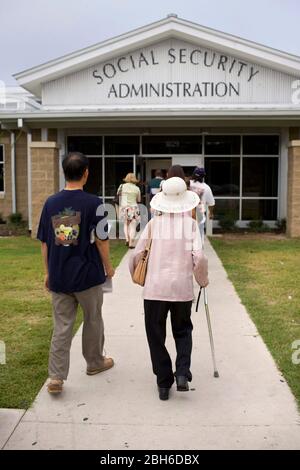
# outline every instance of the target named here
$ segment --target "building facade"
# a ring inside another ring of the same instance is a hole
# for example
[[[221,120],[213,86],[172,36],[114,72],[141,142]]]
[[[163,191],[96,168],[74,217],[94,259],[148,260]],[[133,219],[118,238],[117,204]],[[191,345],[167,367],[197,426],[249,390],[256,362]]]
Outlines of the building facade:
[[[165,172],[171,164],[182,164],[188,176],[196,165],[205,166],[209,183],[216,197],[215,224],[225,214],[230,214],[242,226],[253,220],[261,219],[272,225],[279,219],[287,218],[288,234],[293,237],[300,236],[300,57],[279,51],[183,20],[174,15],[170,15],[165,19],[101,43],[16,74],[20,87],[0,90],[0,212],[5,218],[14,211],[22,212],[34,237],[42,205],[48,195],[64,187],[64,181],[60,163],[65,153],[71,150],[81,151],[89,157],[90,175],[86,190],[102,197],[109,203],[127,172],[134,172],[143,183],[149,181],[157,168]],[[147,203],[146,193],[142,196]]]

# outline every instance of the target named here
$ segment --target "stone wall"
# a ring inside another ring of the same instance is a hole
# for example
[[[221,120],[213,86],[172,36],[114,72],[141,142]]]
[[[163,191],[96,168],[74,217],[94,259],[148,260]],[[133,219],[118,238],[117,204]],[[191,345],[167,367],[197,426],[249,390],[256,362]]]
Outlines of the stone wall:
[[[31,164],[32,170],[31,174],[32,190],[32,237],[36,236],[40,215],[45,201],[49,196],[58,191],[59,187],[59,168],[58,147],[55,142],[31,142]]]
[[[300,140],[292,140],[289,145],[288,164],[288,195],[287,199],[288,203],[287,218],[287,235],[291,237],[300,237]]]

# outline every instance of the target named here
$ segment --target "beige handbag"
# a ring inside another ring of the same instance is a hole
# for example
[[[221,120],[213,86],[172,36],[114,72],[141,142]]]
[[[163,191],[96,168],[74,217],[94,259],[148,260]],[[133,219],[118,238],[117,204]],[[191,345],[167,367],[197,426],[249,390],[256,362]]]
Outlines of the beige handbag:
[[[151,248],[152,240],[151,231],[149,235],[150,235],[145,248],[140,258],[134,271],[132,279],[133,279],[133,282],[141,286],[144,286],[146,277],[147,269],[148,262]]]

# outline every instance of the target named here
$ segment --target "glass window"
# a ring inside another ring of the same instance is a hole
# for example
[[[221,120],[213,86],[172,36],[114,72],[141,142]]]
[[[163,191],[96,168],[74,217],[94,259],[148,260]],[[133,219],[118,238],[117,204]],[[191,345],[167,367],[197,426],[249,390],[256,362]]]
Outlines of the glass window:
[[[68,152],[73,151],[81,152],[86,155],[102,155],[102,136],[69,136],[67,140],[68,145]]]
[[[243,199],[242,202],[242,220],[264,220],[269,221],[273,220],[273,221],[277,219],[277,200],[247,200]]]
[[[0,191],[3,192],[4,190],[4,154],[3,145],[0,145]]]
[[[105,155],[139,155],[139,136],[105,136],[104,147],[105,145]]]
[[[278,157],[266,157],[268,158],[258,157],[249,158],[245,157],[243,160],[243,196],[272,197],[277,197],[278,193]]]
[[[279,135],[248,135],[243,137],[243,155],[279,155]]]
[[[206,178],[206,182],[210,185],[214,195],[217,196],[239,196],[240,166],[240,158],[230,157],[206,157],[205,160],[205,167],[207,175]]]
[[[186,177],[190,177],[192,176],[195,169],[196,165],[192,166],[182,166],[183,169]]]
[[[239,218],[239,207],[240,201],[237,199],[216,199],[215,201],[214,214],[214,218],[218,220],[219,219],[225,216],[229,216],[233,218],[234,220],[238,220]]]
[[[133,172],[133,158],[113,158],[105,157],[105,196],[108,197],[114,196],[119,186],[123,181],[128,172]]]
[[[210,135],[205,137],[205,155],[240,155],[240,136],[232,135]]]
[[[178,135],[171,136],[142,136],[142,144],[143,154],[202,154],[202,136],[200,135],[189,136],[189,135],[182,136]]]
[[[89,175],[87,183],[85,186],[85,191],[99,196],[102,196],[102,157],[98,157],[100,158],[88,158],[89,162]]]

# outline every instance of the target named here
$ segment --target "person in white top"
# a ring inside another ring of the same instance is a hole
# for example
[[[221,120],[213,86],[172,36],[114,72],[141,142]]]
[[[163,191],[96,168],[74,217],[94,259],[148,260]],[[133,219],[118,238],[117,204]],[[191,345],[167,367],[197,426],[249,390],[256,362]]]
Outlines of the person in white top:
[[[124,222],[124,231],[126,240],[126,244],[130,248],[134,248],[134,243],[136,232],[136,227],[140,220],[140,211],[138,205],[141,201],[141,194],[140,190],[137,185],[138,181],[133,173],[128,173],[124,180],[124,184],[120,185],[117,192],[120,202],[120,217]]]
[[[203,237],[204,233],[204,223],[207,212],[209,218],[213,220],[213,208],[215,205],[215,200],[211,189],[209,185],[204,182],[205,174],[206,176],[205,169],[201,167],[196,167],[191,178],[190,183],[190,190],[191,190],[197,193],[200,199],[200,203],[197,209],[197,217],[201,234]]]

